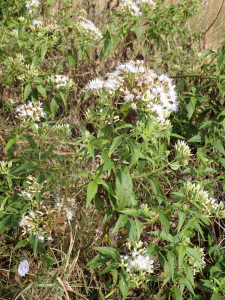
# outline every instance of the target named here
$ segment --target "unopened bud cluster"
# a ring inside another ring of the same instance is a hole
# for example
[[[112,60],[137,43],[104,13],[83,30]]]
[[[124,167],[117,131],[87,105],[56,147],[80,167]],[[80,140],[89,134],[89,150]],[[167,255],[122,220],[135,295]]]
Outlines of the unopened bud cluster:
[[[9,57],[8,60],[8,64],[7,69],[8,71],[12,71],[14,69],[18,69],[18,67],[23,67],[25,58],[24,58],[23,54],[20,54],[16,53],[16,57]]]
[[[16,108],[15,110],[21,120],[25,120],[25,121],[29,120],[40,121],[40,119],[45,117],[46,114],[45,113],[43,110],[42,105],[39,101],[34,104],[30,101],[29,100],[28,104],[21,105]]]
[[[9,170],[12,166],[12,161],[9,162],[5,161],[7,162],[3,161],[0,161],[0,174],[8,174]]]
[[[34,77],[38,77],[40,73],[39,71],[33,64],[29,65],[27,65],[29,64],[25,65],[24,73],[16,77],[20,80],[23,81],[29,81],[33,79]]]
[[[45,181],[40,184],[37,182],[37,178],[34,177],[30,175],[28,177],[28,180],[25,182],[30,185],[29,186],[28,188],[21,192],[20,196],[22,196],[28,199],[32,199],[36,193],[40,193],[43,189],[46,182],[47,181]]]
[[[56,31],[56,32],[60,29],[58,25],[54,20],[45,20],[43,21],[34,19],[32,22],[31,29],[33,31],[39,31],[41,34],[37,36],[41,37],[46,33],[50,31]]]
[[[194,201],[200,203],[202,206],[202,211],[209,215],[214,214],[219,214],[223,215],[225,214],[224,205],[221,201],[220,204],[215,203],[217,202],[214,198],[210,197],[208,192],[203,190],[199,184],[198,185],[190,183],[191,182],[186,182],[183,188],[183,190],[189,200],[189,201],[193,202]]]
[[[192,156],[191,151],[189,147],[184,141],[178,140],[179,141],[175,144],[176,154],[177,154],[177,158],[182,166],[186,166],[187,165],[190,158]]]
[[[146,276],[154,272],[154,261],[151,256],[152,255],[146,254],[147,250],[144,246],[142,248],[143,244],[140,240],[139,243],[135,242],[133,246],[133,250],[131,249],[132,247],[131,243],[127,243],[126,245],[130,252],[125,255],[121,255],[121,266],[125,267],[126,271],[129,275],[128,280],[136,285],[136,287],[140,286],[141,285],[145,282],[146,282]]]

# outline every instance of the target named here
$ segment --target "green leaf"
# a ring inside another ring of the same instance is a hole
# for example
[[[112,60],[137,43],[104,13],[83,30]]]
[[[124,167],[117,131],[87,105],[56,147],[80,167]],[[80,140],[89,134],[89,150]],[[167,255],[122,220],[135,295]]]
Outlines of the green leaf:
[[[115,168],[115,165],[113,161],[112,162],[108,156],[107,152],[103,152],[102,151],[101,156],[104,162],[106,168],[108,172],[108,176],[110,175],[112,167],[113,168]]]
[[[184,278],[180,278],[179,280],[179,284],[181,285],[184,284],[189,290],[194,296],[195,294],[191,284],[188,280],[189,279]]]
[[[203,262],[198,252],[194,249],[190,247],[187,247],[186,250],[192,257],[193,255],[193,259],[194,257],[199,263],[203,263]]]
[[[223,145],[218,141],[214,141],[213,145],[218,151],[224,155],[225,155],[225,151]]]
[[[88,146],[86,146],[89,152],[93,158],[95,157],[94,154],[94,145],[91,141],[86,145]]]
[[[195,108],[192,103],[191,100],[188,104],[187,108],[188,112],[188,119],[190,120],[194,112]]]
[[[136,35],[138,39],[141,37],[142,33],[142,27],[140,25],[136,25],[134,28]]]
[[[139,215],[139,213],[137,209],[136,209],[125,209],[118,212],[123,213],[128,215],[137,216]]]
[[[0,233],[2,233],[10,227],[11,223],[11,216],[8,216],[0,220]]]
[[[109,150],[108,157],[111,157],[111,155],[118,147],[122,142],[122,138],[121,136],[117,136],[113,141]]]
[[[37,85],[36,87],[37,89],[40,93],[44,99],[47,99],[46,90],[42,85]]]
[[[134,221],[132,219],[128,219],[128,220],[125,225],[125,228],[127,232],[129,237],[133,243],[136,241],[136,227]]]
[[[142,229],[142,225],[140,221],[137,219],[135,219],[135,222],[137,234],[137,243],[139,241],[141,234]]]
[[[113,133],[113,130],[111,125],[110,124],[106,124],[106,125],[101,126],[98,131],[97,137],[102,139],[109,140],[111,137]]]
[[[29,172],[37,169],[38,163],[34,161],[28,161],[24,163],[15,169],[11,172],[12,175],[17,174],[27,173],[28,174]]]
[[[82,45],[78,50],[78,55],[79,59],[81,59],[83,55],[84,51],[84,47]]]
[[[171,278],[173,281],[174,277],[175,264],[174,255],[170,252],[168,252],[167,255],[168,264],[170,272]]]
[[[117,200],[118,210],[123,210],[129,202],[131,198],[132,190],[132,181],[129,174],[125,174],[125,173],[119,170],[117,174],[116,185],[116,194]]]
[[[180,162],[175,162],[171,164],[170,165],[171,169],[173,170],[177,170],[182,166],[178,163]]]
[[[120,266],[120,264],[114,261],[113,261],[98,275],[102,275],[108,272],[118,269]]]
[[[118,230],[120,228],[126,224],[126,223],[129,219],[127,215],[120,215],[118,219],[112,232],[112,234]]]
[[[180,135],[173,133],[170,134],[171,137],[175,137],[181,139],[186,139]]]
[[[124,269],[124,267],[122,267],[120,272],[119,281],[119,287],[123,297],[123,300],[125,300],[127,297],[129,291],[129,287],[127,279],[128,276]]]
[[[186,252],[186,248],[182,243],[179,249],[179,269],[181,267],[183,260],[184,257]]]
[[[153,232],[149,232],[149,233],[157,236],[161,238],[162,239],[163,239],[172,243],[174,242],[173,237],[171,234],[167,234],[166,232],[162,231],[151,231]]]
[[[112,46],[112,42],[110,38],[106,38],[105,37],[104,42],[103,48],[100,55],[100,59],[104,58],[102,57],[106,57],[110,54],[113,44]]]
[[[76,63],[76,58],[72,56],[69,56],[68,59],[68,61],[71,67],[74,67]]]
[[[7,143],[5,150],[6,153],[16,142],[16,140],[14,139],[10,139]]]
[[[98,189],[98,185],[93,181],[89,182],[87,189],[87,196],[86,207],[87,209],[89,205],[92,200],[96,194]]]
[[[57,111],[58,111],[59,105],[59,101],[57,97],[54,97],[51,101],[50,108],[53,115],[54,117]]]
[[[45,44],[41,46],[41,58],[43,62],[43,60],[47,50],[47,48],[46,44]]]
[[[117,258],[120,259],[120,255],[118,251],[116,251],[118,250],[110,247],[94,247],[94,249],[105,255],[109,256],[113,258]]]
[[[159,220],[163,227],[167,235],[168,234],[169,234],[170,225],[170,221],[167,215],[166,215],[161,212],[159,212]]]
[[[37,55],[35,55],[32,60],[32,65],[35,66],[38,64],[40,57]]]
[[[36,148],[36,144],[32,136],[28,135],[25,136],[25,137],[29,144],[32,149],[35,149]]]
[[[205,139],[203,135],[195,135],[195,136],[189,139],[188,142],[196,142],[203,143]]]
[[[178,227],[177,231],[179,232],[182,227],[185,220],[186,216],[185,212],[184,212],[180,210],[179,211],[179,220]]]
[[[194,278],[192,269],[191,269],[187,263],[183,263],[184,270],[187,278],[191,283],[194,288],[195,283],[194,285]]]
[[[154,126],[153,120],[150,118],[149,117],[147,123],[146,128],[146,132],[144,132],[147,137],[148,138],[151,134],[153,130]]]
[[[59,93],[65,107],[66,108],[67,107],[66,104],[66,100],[64,94],[61,92]]]
[[[24,90],[24,100],[26,100],[29,95],[31,91],[31,85],[29,84],[27,84]]]
[[[13,250],[14,251],[17,249],[22,247],[27,244],[27,241],[25,240],[20,240],[16,245]]]
[[[101,254],[103,253],[99,253],[99,254],[95,256],[92,260],[88,262],[87,266],[91,268],[93,271],[93,269],[101,266],[113,258],[106,255]]]

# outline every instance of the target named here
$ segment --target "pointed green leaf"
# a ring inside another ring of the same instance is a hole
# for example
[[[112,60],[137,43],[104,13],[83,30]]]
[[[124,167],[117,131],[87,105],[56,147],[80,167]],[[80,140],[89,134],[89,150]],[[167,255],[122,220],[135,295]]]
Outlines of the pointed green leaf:
[[[128,275],[125,271],[124,268],[125,267],[122,267],[120,272],[119,281],[119,287],[123,297],[123,300],[125,300],[127,297],[129,291],[129,287],[127,279]]]
[[[42,85],[37,85],[36,87],[37,89],[40,93],[44,99],[47,99],[46,90]]]
[[[113,258],[115,258],[120,259],[120,255],[118,251],[116,249],[109,247],[94,247],[94,249],[105,255],[107,255]]]
[[[89,205],[92,200],[96,194],[98,189],[98,185],[93,181],[89,182],[87,189],[87,196],[86,207],[87,209]]]
[[[112,234],[122,227],[123,226],[124,226],[129,219],[127,215],[120,215],[118,219],[112,232]]]
[[[26,85],[26,86],[24,90],[24,100],[26,100],[29,95],[31,91],[31,85],[30,84]]]
[[[118,147],[122,142],[122,136],[117,136],[113,141],[109,150],[108,157],[111,157],[111,155]]]

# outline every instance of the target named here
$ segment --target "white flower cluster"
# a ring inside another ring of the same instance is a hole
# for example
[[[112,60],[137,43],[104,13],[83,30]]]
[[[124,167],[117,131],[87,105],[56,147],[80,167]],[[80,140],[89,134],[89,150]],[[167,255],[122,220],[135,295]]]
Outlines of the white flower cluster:
[[[65,88],[71,88],[74,84],[73,80],[68,77],[64,75],[57,75],[53,76],[54,75],[50,76],[49,76],[47,80],[48,80],[48,82],[52,84],[56,84],[56,89]]]
[[[94,23],[87,19],[81,16],[78,18],[81,19],[77,25],[78,29],[82,32],[81,33],[90,38],[94,40],[98,40],[103,38],[102,32],[96,27]]]
[[[40,20],[33,19],[35,20],[32,21],[32,25],[35,26],[40,26],[40,28],[43,24],[44,23]]]
[[[139,243],[135,242],[133,246],[133,250],[132,252],[131,249],[131,243],[127,243],[126,245],[127,247],[131,252],[125,255],[121,255],[121,266],[127,267],[126,268],[126,272],[130,274],[128,278],[130,281],[135,283],[137,287],[143,283],[143,281],[146,281],[146,275],[153,273],[154,269],[154,260],[153,260],[151,255],[147,254],[146,255],[147,250],[146,248],[142,248],[143,244],[140,240]]]
[[[8,174],[9,170],[12,166],[12,161],[9,162],[5,161],[7,162],[3,161],[0,161],[0,174]]]
[[[188,163],[188,161],[192,155],[191,152],[191,151],[189,147],[184,141],[178,140],[178,141],[175,145],[175,146],[177,157],[182,166],[186,166]]]
[[[206,264],[204,260],[204,250],[203,248],[195,247],[194,246],[194,250],[196,250],[200,256],[202,260],[201,264],[200,262],[195,263],[197,262],[196,261],[189,253],[185,258],[185,262],[189,264],[190,268],[193,270],[193,274],[194,276],[202,270],[202,268],[204,268]]]
[[[26,1],[26,5],[25,6],[28,10],[28,14],[31,14],[32,13],[34,8],[37,8],[40,4],[39,0],[29,0],[31,1]]]
[[[215,199],[211,197],[209,197],[209,193],[206,191],[202,190],[201,186],[198,183],[198,185],[190,183],[191,182],[186,182],[183,189],[187,197],[190,201],[194,201],[199,202],[203,205],[202,211],[205,212],[210,215],[213,214],[215,214],[221,212],[224,214],[225,213],[224,209],[224,205],[221,201],[219,204],[217,204]]]
[[[120,4],[121,10],[122,8],[123,13],[132,15],[137,16],[142,16],[142,8],[145,6],[147,6],[148,9],[155,9],[156,7],[156,3],[152,0],[122,0]]]
[[[155,124],[158,123],[161,127],[161,131],[171,126],[169,120],[166,120],[169,116],[171,112],[175,112],[178,110],[177,95],[173,81],[167,75],[163,74],[159,76],[151,69],[145,67],[144,61],[137,60],[136,62],[135,63],[132,59],[124,64],[119,64],[114,72],[107,74],[107,81],[99,78],[90,81],[85,88],[87,91],[91,90],[98,94],[102,93],[104,90],[114,96],[117,91],[119,98],[123,98],[124,102],[131,102],[130,107],[134,110],[140,108],[150,116]]]
[[[17,114],[18,114],[20,119],[27,119],[31,120],[40,121],[40,118],[44,118],[46,114],[45,113],[43,110],[42,105],[39,101],[34,104],[30,101],[29,100],[28,104],[21,105],[16,108],[15,110]]]

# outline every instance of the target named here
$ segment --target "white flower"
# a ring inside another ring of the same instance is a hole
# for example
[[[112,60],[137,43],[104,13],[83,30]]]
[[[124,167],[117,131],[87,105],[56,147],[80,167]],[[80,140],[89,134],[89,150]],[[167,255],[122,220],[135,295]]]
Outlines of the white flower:
[[[34,104],[32,102],[28,102],[28,104],[21,105],[14,110],[18,113],[18,114],[20,118],[25,118],[32,119],[38,121],[42,118],[45,117],[45,114],[42,107],[41,107],[42,105],[39,101]]]
[[[89,20],[84,18],[84,17],[81,16],[78,18],[83,20],[78,23],[78,28],[79,28],[83,31],[85,35],[90,35],[90,37],[95,39],[99,39],[103,38],[103,36],[100,30],[96,27],[94,23]]]
[[[136,110],[137,109],[137,105],[135,103],[131,103],[131,109]]]
[[[102,79],[98,78],[91,80],[86,87],[86,90],[95,90],[102,89],[104,85],[104,81]]]
[[[104,83],[104,88],[107,90],[116,90],[116,89],[118,85],[118,81],[116,79],[110,78],[105,82]]]
[[[43,22],[39,20],[34,19],[32,22],[33,27],[34,26],[37,25],[38,26],[42,26],[43,24]]]

